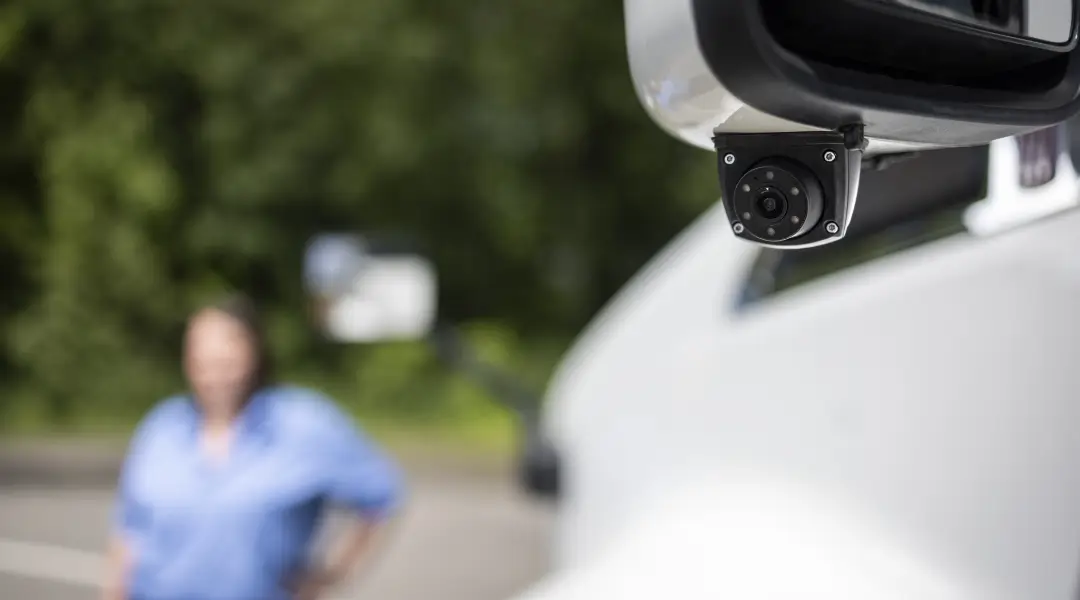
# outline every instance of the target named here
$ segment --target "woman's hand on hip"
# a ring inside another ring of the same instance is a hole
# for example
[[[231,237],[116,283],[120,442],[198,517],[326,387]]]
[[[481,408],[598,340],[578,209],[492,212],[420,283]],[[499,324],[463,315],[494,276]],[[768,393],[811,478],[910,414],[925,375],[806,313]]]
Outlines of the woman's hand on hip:
[[[334,575],[332,571],[325,569],[313,569],[295,578],[289,586],[293,600],[324,600],[332,587],[338,583],[339,578]]]

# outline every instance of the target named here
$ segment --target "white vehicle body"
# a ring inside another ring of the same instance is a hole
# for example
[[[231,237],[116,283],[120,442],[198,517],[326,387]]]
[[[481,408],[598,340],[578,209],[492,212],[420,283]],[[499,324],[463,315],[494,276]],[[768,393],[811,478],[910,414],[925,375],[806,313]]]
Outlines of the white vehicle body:
[[[1077,178],[1070,165],[1042,200],[1023,203],[1013,170],[993,164],[989,198],[969,212],[971,226],[994,236],[956,235],[834,273],[739,309],[738,300],[760,248],[733,238],[719,206],[701,217],[617,296],[576,343],[548,388],[546,427],[564,460],[555,571],[523,597],[529,600],[699,598],[746,600],[791,598],[1067,600],[1080,590],[1080,308],[1080,210],[1006,230],[1029,214],[1076,205]],[[995,143],[991,161],[1008,163],[1009,141]]]

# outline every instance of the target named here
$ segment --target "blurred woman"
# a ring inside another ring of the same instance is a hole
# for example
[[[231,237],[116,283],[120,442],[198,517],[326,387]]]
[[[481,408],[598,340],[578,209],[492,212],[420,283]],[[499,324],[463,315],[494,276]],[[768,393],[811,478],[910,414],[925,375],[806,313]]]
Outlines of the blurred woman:
[[[165,400],[150,412],[136,430],[121,474],[105,595],[108,600],[316,600],[355,568],[370,546],[374,535],[399,504],[402,494],[402,479],[395,465],[367,439],[331,401],[311,390],[272,384],[263,338],[252,304],[240,297],[198,311],[189,321],[185,337],[184,366],[191,393]],[[356,518],[326,558],[312,556],[313,539],[327,505],[342,506]]]

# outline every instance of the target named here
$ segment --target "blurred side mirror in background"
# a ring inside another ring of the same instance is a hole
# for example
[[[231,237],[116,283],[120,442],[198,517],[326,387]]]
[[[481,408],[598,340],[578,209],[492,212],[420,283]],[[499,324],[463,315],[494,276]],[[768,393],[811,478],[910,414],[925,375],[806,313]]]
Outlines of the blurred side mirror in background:
[[[390,248],[381,248],[364,237],[356,234],[322,234],[313,239],[307,247],[304,269],[305,287],[313,301],[316,322],[321,331],[334,341],[350,343],[369,343],[383,341],[420,339],[426,337],[435,324],[437,313],[437,282],[434,268],[428,260],[416,253]]]
[[[436,353],[445,364],[470,379],[515,416],[521,431],[517,461],[519,483],[532,495],[548,498],[557,497],[559,489],[559,456],[550,443],[542,434],[539,419],[540,398],[511,373],[481,361],[456,326],[437,319],[437,279],[434,267],[427,259],[406,244],[393,244],[374,236],[340,233],[318,235],[309,242],[304,259],[304,282],[307,293],[313,303],[316,326],[332,341],[343,343],[369,343],[424,339],[432,344]]]

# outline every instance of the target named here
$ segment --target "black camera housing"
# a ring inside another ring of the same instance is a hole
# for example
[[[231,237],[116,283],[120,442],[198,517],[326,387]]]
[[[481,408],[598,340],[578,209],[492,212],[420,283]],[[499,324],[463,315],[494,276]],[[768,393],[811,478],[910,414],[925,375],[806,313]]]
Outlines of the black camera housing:
[[[854,209],[866,140],[859,125],[835,132],[769,133],[765,134],[721,134],[714,137],[723,205],[733,232],[737,236],[760,245],[779,248],[805,248],[838,241],[846,234]]]

